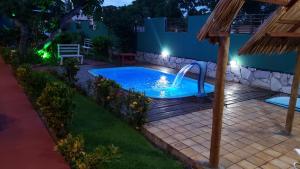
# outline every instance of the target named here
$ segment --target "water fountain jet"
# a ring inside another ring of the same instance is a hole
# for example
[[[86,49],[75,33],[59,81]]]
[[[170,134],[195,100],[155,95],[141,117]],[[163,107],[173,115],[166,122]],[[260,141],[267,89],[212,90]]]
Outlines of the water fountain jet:
[[[198,61],[199,62],[194,62],[190,64],[186,65],[177,73],[176,77],[173,82],[171,86],[175,88],[179,86],[186,73],[194,67],[195,65],[198,66],[199,70],[198,83],[198,96],[201,97],[205,96],[207,95],[204,89],[204,84],[205,80],[206,72],[207,67],[206,62]]]

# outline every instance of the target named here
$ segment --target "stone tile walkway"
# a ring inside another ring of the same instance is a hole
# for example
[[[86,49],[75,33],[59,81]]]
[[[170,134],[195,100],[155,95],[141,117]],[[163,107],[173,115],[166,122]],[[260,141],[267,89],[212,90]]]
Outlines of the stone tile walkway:
[[[0,57],[0,168],[3,169],[68,169],[69,167],[60,154],[54,151],[54,143],[47,130],[34,110],[21,88],[18,84],[8,66],[4,64],[3,60]]]
[[[250,100],[243,102],[233,104],[224,109],[224,114],[221,147],[221,165],[226,168],[235,169],[243,168],[246,169],[254,168],[277,169],[283,169],[292,168],[292,163],[300,159],[293,148],[300,148],[300,114],[296,113],[294,122],[293,135],[289,136],[280,135],[285,123],[285,119],[287,110],[258,100]],[[212,110],[210,109],[174,117],[149,123],[145,125],[144,132],[154,143],[192,165],[208,162],[210,145],[212,118]]]

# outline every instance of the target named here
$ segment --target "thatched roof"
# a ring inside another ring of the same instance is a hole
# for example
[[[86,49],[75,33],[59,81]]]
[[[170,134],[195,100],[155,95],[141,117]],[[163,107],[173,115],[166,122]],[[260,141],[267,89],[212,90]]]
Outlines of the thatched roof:
[[[267,54],[278,53],[282,53],[289,52],[297,50],[300,46],[300,0],[293,0],[288,6],[284,7],[280,7],[261,25],[257,31],[241,49],[240,48],[239,54],[256,54],[260,53]]]
[[[244,0],[221,0],[217,5],[205,24],[202,28],[197,37],[199,40],[203,40],[206,38],[208,38],[210,33],[215,34],[230,32],[230,29],[232,22],[238,13],[245,2]]]

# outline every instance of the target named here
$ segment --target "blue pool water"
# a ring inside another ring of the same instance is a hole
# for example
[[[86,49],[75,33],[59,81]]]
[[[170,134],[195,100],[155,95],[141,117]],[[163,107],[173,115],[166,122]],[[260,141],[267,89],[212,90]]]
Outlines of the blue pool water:
[[[142,67],[119,67],[115,68],[110,68],[92,69],[88,72],[94,76],[98,76],[100,75],[104,77],[115,81],[120,84],[122,88],[126,90],[133,89],[140,92],[145,92],[146,96],[154,98],[177,98],[190,96],[197,95],[198,88],[196,80],[190,78],[184,77],[181,83],[178,87],[171,87],[174,79],[175,79],[176,75],[168,73],[153,69]],[[205,82],[204,90],[205,88],[206,93],[210,93],[214,91],[214,86]]]

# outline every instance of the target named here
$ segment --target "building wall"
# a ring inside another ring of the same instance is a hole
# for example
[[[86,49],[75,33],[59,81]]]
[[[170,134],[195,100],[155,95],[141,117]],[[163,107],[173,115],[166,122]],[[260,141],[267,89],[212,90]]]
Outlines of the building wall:
[[[243,84],[262,88],[270,90],[275,91],[286,93],[290,93],[293,79],[293,75],[285,73],[268,71],[264,71],[259,69],[237,65],[228,65],[226,73],[226,80],[231,81],[238,82]],[[156,54],[144,52],[137,52],[137,56],[136,59],[141,62],[145,62],[163,66],[172,68],[180,70],[184,66],[193,62],[195,62],[198,60],[182,58],[173,56],[163,57],[162,58],[160,54]],[[216,63],[207,61],[207,69],[206,76],[214,78],[216,77]],[[190,71],[194,73],[198,73],[198,67],[193,67]],[[300,94],[300,89],[299,92]]]
[[[99,36],[110,36],[108,28],[102,23],[100,22],[96,22],[96,29],[94,30],[90,28],[90,25],[88,20],[85,21],[80,21],[80,29],[78,29],[75,22],[71,22],[69,29],[70,31],[75,32],[82,32],[89,38],[93,38]]]
[[[216,70],[217,46],[209,44],[207,40],[199,42],[196,38],[198,32],[206,20],[207,16],[188,17],[188,32],[165,32],[165,18],[157,18],[145,20],[145,32],[139,32],[137,38],[137,50],[138,55],[137,59],[140,61],[169,67],[171,68],[180,69],[185,65],[197,61],[206,61],[208,65],[207,76],[211,77],[215,77]],[[238,56],[238,51],[242,46],[250,37],[250,35],[244,34],[231,34],[231,42],[229,60],[236,60],[239,65],[233,66],[229,65],[226,74],[226,79],[229,81],[233,81],[248,85],[255,86],[263,88],[286,93],[290,93],[291,86],[293,77],[293,73],[296,61],[296,53],[291,53],[280,55],[274,55],[270,56],[266,55],[250,55]],[[160,54],[163,48],[167,48],[170,52],[170,56],[163,58]],[[198,70],[196,68],[191,71],[197,73]]]
[[[139,32],[137,38],[137,51],[157,54],[161,52],[163,48],[168,48],[170,51],[170,55],[182,58],[192,59],[212,62],[216,62],[217,50],[217,46],[209,44],[207,40],[199,42],[196,38],[197,34],[201,27],[205,22],[208,16],[194,16],[188,18],[188,32],[165,32],[165,18],[161,18],[145,19],[145,32]],[[229,54],[230,60],[234,59],[237,60],[238,64],[245,67],[250,67],[259,69],[263,70],[280,72],[289,73],[293,73],[294,68],[296,59],[296,53],[291,53],[280,55],[274,55],[270,56],[264,55],[249,55],[238,56],[238,51],[242,46],[250,37],[250,35],[244,34],[231,34],[230,56]]]

